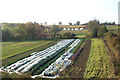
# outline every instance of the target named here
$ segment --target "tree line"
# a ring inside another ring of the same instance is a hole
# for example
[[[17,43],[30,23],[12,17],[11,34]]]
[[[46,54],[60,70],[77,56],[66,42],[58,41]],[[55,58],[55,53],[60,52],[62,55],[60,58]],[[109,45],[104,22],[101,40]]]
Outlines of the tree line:
[[[116,76],[120,73],[120,71],[119,73],[120,69],[118,69],[120,62],[119,63],[120,58],[119,55],[120,55],[119,51],[120,47],[119,43],[120,45],[120,34],[119,33],[115,33],[107,30],[106,25],[108,24],[104,24],[100,25],[99,21],[95,20],[91,21],[90,21],[86,27],[87,27],[88,33],[86,35],[87,37],[92,38],[102,38],[107,45],[108,48],[111,53],[112,58],[112,62],[114,65],[114,72]]]
[[[5,41],[12,39],[19,39],[23,38],[27,39],[30,38],[28,39],[33,38],[44,38],[45,36],[44,31],[44,27],[43,26],[38,24],[39,23],[33,22],[35,23],[29,22],[27,23],[20,23],[16,24],[10,23],[12,24],[6,23],[1,24],[3,25],[2,28],[2,40]]]
[[[54,25],[52,26],[49,31],[46,31],[45,27],[41,24],[41,26],[39,23],[33,22],[35,23],[29,22],[25,23],[2,23],[2,41],[7,41],[17,39],[43,39],[47,38],[47,33],[50,37],[51,38],[74,38],[75,36],[75,35],[71,33],[67,33],[63,34],[62,35],[57,32],[61,31],[62,30],[58,27],[60,26]]]
[[[91,38],[104,37],[105,33],[109,32],[108,31],[105,24],[101,25],[99,21],[95,20],[91,21],[88,21],[90,22],[86,25],[87,31],[86,36]]]

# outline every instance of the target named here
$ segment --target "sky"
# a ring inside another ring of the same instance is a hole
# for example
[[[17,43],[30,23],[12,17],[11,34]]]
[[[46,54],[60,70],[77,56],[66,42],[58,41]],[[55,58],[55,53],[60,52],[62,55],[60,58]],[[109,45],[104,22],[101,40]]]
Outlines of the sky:
[[[118,3],[120,0],[0,0],[0,11],[0,23],[4,22],[13,23],[20,23],[33,22],[42,23],[47,22],[48,25],[56,24],[60,21],[63,23],[61,24],[67,25],[68,23],[69,22],[76,23],[76,21],[80,21],[81,24],[89,22],[91,20],[97,19],[98,20],[102,23],[103,22],[114,22],[118,23]]]

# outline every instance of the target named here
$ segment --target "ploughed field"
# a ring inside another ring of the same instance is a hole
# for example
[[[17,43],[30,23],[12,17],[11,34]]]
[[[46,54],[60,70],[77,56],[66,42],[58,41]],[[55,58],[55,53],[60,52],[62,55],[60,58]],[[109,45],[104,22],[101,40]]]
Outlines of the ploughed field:
[[[3,72],[10,73],[8,74],[16,73],[20,75],[24,74],[28,74],[32,75],[32,78],[34,78],[38,76],[43,77],[54,78],[59,77],[58,72],[63,70],[64,69],[73,62],[69,59],[73,56],[74,53],[73,52],[75,51],[82,40],[78,39],[66,39],[64,40],[58,41],[56,44],[49,47],[48,48],[38,52],[35,52],[23,58],[19,59],[18,60],[8,64],[2,67],[1,70]],[[37,42],[36,44],[38,44]]]

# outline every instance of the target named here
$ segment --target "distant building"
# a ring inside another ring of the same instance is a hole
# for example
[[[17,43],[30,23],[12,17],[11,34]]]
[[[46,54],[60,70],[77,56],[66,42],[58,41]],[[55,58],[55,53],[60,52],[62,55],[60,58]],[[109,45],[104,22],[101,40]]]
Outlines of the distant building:
[[[79,28],[79,30],[83,30],[83,28]]]
[[[70,28],[68,28],[67,31],[70,31]]]
[[[68,29],[64,28],[62,29],[65,31]]]
[[[76,29],[71,29],[71,31],[74,31]]]
[[[75,28],[75,30],[80,30],[77,28]]]

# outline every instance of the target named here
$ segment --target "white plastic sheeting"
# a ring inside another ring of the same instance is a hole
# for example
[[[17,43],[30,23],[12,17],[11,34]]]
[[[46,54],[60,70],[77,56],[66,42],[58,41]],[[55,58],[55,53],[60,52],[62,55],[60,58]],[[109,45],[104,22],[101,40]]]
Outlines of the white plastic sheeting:
[[[32,78],[34,78],[38,76],[49,78],[54,78],[58,77],[58,72],[63,70],[64,69],[69,65],[70,65],[72,61],[68,58],[72,58],[70,57],[74,54],[70,52],[75,48],[75,45],[76,47],[81,40],[77,39],[69,46],[70,48],[62,55],[53,63],[40,74],[38,75],[32,76]]]
[[[58,41],[56,45],[55,43],[55,45],[48,48],[44,50],[39,52],[35,52],[33,53],[28,57],[18,61],[17,62],[10,65],[6,67],[2,67],[0,70],[0,71],[4,71],[10,73],[11,73],[15,72],[19,74],[24,73],[30,70],[33,66],[37,64],[41,61],[54,54],[58,51],[63,48],[74,40],[75,39],[66,39],[64,40],[63,40],[59,42]]]

